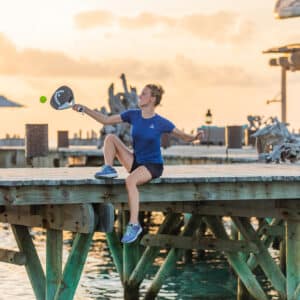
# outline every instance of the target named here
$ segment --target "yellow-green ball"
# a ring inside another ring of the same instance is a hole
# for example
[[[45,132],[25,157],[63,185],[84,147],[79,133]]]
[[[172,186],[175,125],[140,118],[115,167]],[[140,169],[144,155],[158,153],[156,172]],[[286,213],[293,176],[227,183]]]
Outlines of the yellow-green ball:
[[[45,103],[47,101],[47,97],[45,96],[41,96],[40,98],[40,102],[43,103]]]

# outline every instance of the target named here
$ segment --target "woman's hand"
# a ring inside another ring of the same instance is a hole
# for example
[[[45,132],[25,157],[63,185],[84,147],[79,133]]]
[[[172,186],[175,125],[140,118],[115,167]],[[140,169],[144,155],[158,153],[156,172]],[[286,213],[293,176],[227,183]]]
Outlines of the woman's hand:
[[[205,137],[205,132],[203,130],[199,130],[196,134],[191,142],[200,141]]]
[[[74,104],[72,107],[72,109],[78,112],[85,112],[85,109],[86,107],[80,104]]]
[[[202,130],[197,131],[196,135],[188,134],[177,128],[174,128],[172,132],[176,137],[178,137],[187,142],[189,142],[193,143],[193,142],[201,140],[204,136],[204,131]]]

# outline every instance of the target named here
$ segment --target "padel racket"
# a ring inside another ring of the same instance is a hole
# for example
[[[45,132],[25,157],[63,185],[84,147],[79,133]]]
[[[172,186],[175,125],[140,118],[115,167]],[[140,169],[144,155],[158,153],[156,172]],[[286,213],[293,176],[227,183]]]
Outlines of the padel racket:
[[[61,86],[55,91],[51,98],[50,104],[54,109],[58,110],[62,110],[74,107],[75,101],[73,92],[71,88],[67,86]],[[84,108],[80,107],[77,111],[82,112]]]

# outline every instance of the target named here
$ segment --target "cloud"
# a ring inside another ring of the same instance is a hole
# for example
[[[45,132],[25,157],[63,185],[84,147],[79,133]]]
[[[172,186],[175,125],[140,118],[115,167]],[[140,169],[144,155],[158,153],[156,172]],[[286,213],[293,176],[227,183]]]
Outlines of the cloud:
[[[107,58],[100,61],[94,61],[84,58],[78,59],[74,59],[63,53],[51,51],[44,51],[36,49],[25,49],[19,52],[13,43],[1,33],[0,36],[0,49],[1,53],[0,62],[0,75],[11,75],[44,78],[56,78],[54,77],[103,79],[117,76],[122,73],[128,74],[132,80],[138,81],[149,80],[149,78],[154,78],[158,80],[171,80],[175,79],[179,81],[197,81],[200,86],[246,84],[250,84],[255,81],[250,74],[242,68],[228,65],[223,65],[216,66],[200,64],[189,58],[182,55],[178,55],[172,59],[164,60],[145,60],[128,57],[116,58]]]
[[[184,17],[179,21],[180,27],[196,37],[200,38],[214,41],[218,43],[227,43],[225,42],[239,43],[250,40],[252,38],[254,31],[254,25],[251,21],[242,20],[237,14],[229,12],[219,12],[212,15],[206,15],[196,14]]]
[[[211,65],[199,64],[195,63],[192,59],[187,58],[181,54],[176,57],[176,62],[175,64],[176,74],[182,78],[191,81],[197,81],[199,86],[199,87],[216,86],[227,86],[238,85],[243,86],[250,85],[258,83],[253,76],[244,69],[240,67],[231,65]]]
[[[119,17],[119,21],[120,25],[122,28],[133,29],[138,29],[160,25],[173,26],[177,24],[177,20],[172,18],[157,15],[149,13],[142,13],[134,17]]]
[[[75,25],[80,29],[87,29],[100,26],[104,26],[111,25],[114,21],[115,17],[114,16],[111,12],[105,11],[87,11],[89,12],[84,12],[76,15],[75,18]]]
[[[211,40],[215,42],[221,42],[242,43],[251,39],[255,30],[252,22],[243,19],[238,15],[232,12],[221,11],[211,15],[197,14],[187,15],[180,18],[169,17],[145,12],[139,14],[135,16],[114,16],[110,13],[106,11],[93,11],[89,12],[83,12],[75,16],[75,23],[78,28],[85,29],[110,25],[114,22],[120,25],[121,28],[132,30],[136,30],[148,28],[152,28],[156,26],[162,25],[169,29],[174,29],[175,27],[179,33],[181,31],[202,39]]]

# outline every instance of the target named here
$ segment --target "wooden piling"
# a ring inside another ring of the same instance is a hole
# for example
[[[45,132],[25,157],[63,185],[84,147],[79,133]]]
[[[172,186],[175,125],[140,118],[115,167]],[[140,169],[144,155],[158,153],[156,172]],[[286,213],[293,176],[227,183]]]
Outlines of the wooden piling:
[[[46,300],[53,300],[55,296],[58,287],[62,278],[62,249],[63,241],[62,232],[63,231],[59,230],[47,229],[46,252]]]
[[[300,223],[296,221],[290,220],[286,220],[286,248],[287,254],[286,252],[287,274],[287,300],[299,300],[299,294],[300,272],[300,250],[299,252],[300,246]]]
[[[68,131],[58,131],[57,134],[57,148],[68,148],[69,146],[69,140]]]
[[[147,247],[144,252],[142,256],[134,270],[132,272],[129,281],[129,285],[137,285],[138,285],[138,287],[145,277],[146,274],[153,262],[159,252],[160,248],[158,247]],[[175,213],[171,213],[166,216],[164,221],[160,226],[157,234],[161,234],[171,232],[176,228],[177,228],[180,222],[180,218],[181,214]]]
[[[56,292],[54,300],[72,300],[78,285],[87,256],[93,236],[93,232],[87,234],[77,233],[73,243],[72,249],[70,253],[67,261],[65,265],[63,273],[62,278]]]
[[[237,279],[237,300],[256,300],[256,299],[252,297],[252,296],[247,289],[239,277]],[[244,240],[244,239],[240,232],[238,232],[238,230],[233,222],[231,224],[231,228],[234,228],[236,233],[237,233],[239,241],[240,240]],[[246,261],[248,256],[246,253],[241,253],[240,255],[242,259]],[[232,232],[231,235],[232,237]]]
[[[16,241],[21,252],[25,255],[26,259],[26,263],[25,267],[33,289],[35,296],[37,300],[45,300],[45,275],[37,253],[28,229],[28,227],[20,225],[11,225]]]
[[[172,248],[169,252],[164,262],[156,274],[152,282],[145,295],[144,300],[151,300],[155,299],[165,279],[176,266],[176,262],[183,252],[181,249]],[[186,225],[183,230],[180,234],[182,236],[191,236],[196,229],[198,228],[201,221],[201,217],[197,214],[193,214]]]
[[[48,146],[48,124],[26,124],[25,155],[27,159],[31,159],[35,157],[40,157],[47,156],[49,151]]]
[[[124,294],[124,299],[127,300],[138,300],[139,298],[139,287],[136,285],[129,285],[128,283],[130,276],[130,275],[134,269],[138,261],[140,256],[139,253],[139,239],[132,243],[127,243],[123,244],[123,272]],[[123,211],[122,215],[123,215],[123,233],[124,235],[129,219],[129,212],[127,211]]]
[[[123,278],[123,255],[122,257],[123,252],[122,247],[120,243],[120,238],[117,234],[115,230],[114,230],[111,232],[106,233],[106,237],[108,245],[110,251],[116,268],[119,275],[121,279],[122,285],[124,281]]]

